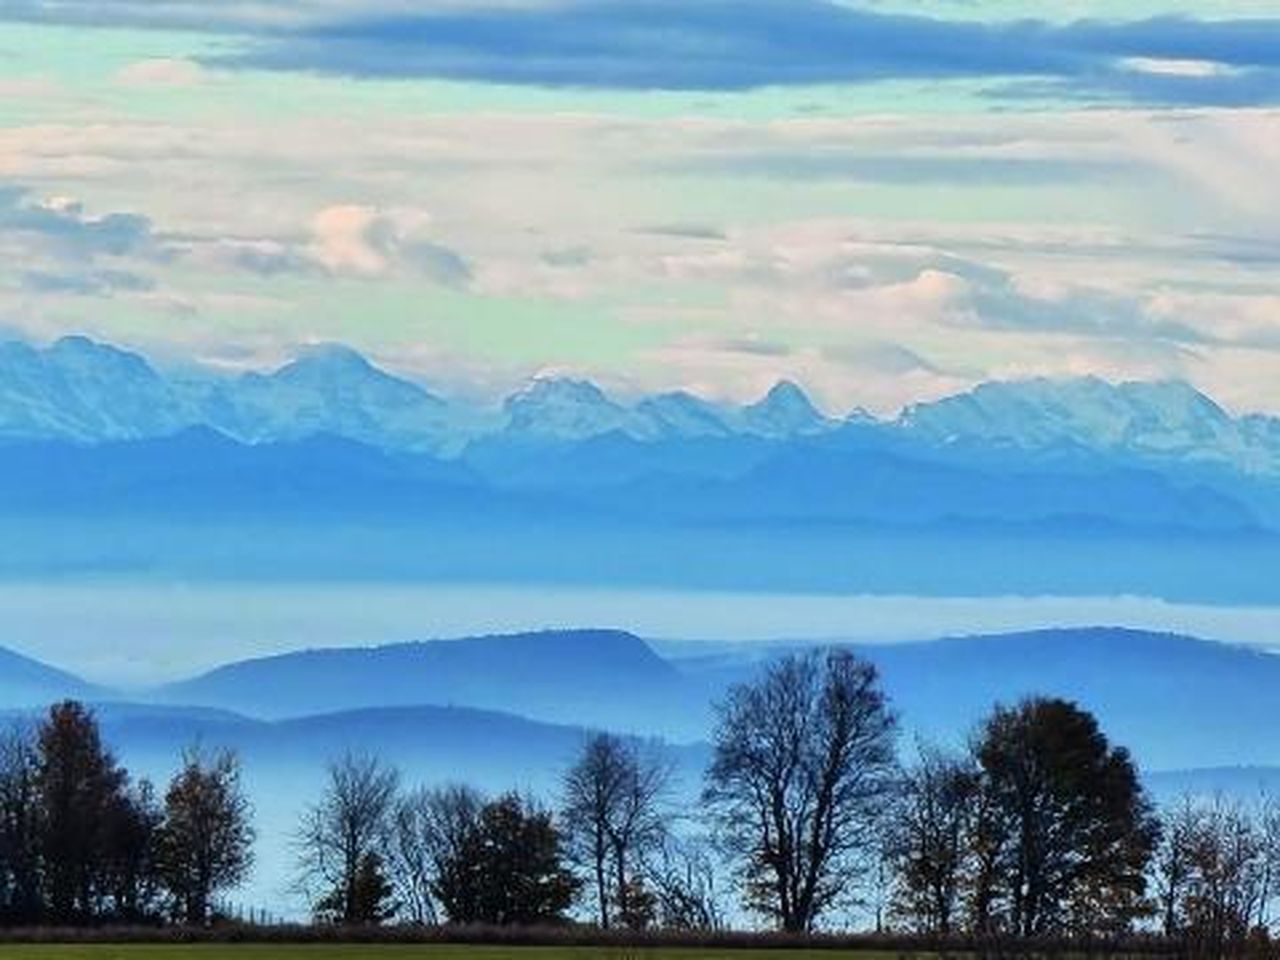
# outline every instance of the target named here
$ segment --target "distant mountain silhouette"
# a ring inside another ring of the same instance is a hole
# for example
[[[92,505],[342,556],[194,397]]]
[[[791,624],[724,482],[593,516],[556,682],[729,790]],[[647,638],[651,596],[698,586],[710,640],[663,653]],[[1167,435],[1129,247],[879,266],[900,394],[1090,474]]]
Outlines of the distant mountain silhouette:
[[[1280,764],[1280,745],[1273,736],[1275,705],[1280,695],[1280,655],[1267,651],[1165,633],[1099,627],[1048,630],[878,645],[855,645],[856,650],[876,663],[906,732],[960,745],[995,702],[1012,702],[1029,695],[1041,694],[1077,700],[1100,717],[1105,730],[1116,742],[1129,746],[1144,767],[1152,770],[1246,764]],[[739,646],[724,655],[674,661],[713,690],[751,675],[759,666],[760,651],[752,655]]]
[[[1265,572],[1280,564],[1280,418],[1233,415],[1183,382],[1113,384],[1094,378],[985,384],[961,395],[913,407],[895,419],[825,417],[796,384],[781,382],[755,403],[734,406],[678,392],[620,400],[586,380],[543,378],[512,395],[501,409],[449,402],[339,345],[315,347],[272,373],[164,372],[134,354],[75,336],[45,348],[0,343],[0,576],[86,574],[322,579],[335,577],[666,586],[743,590],[917,594],[1136,594],[1190,601],[1280,603],[1280,581]]]
[[[784,380],[779,382],[761,399],[743,408],[738,416],[738,421],[745,432],[773,438],[786,438],[823,433],[836,424],[816,409],[808,396],[801,387],[793,382]]]
[[[727,476],[647,475],[595,498],[618,509],[646,510],[690,519],[747,521],[757,519],[926,525],[958,520],[995,523],[1050,524],[1068,517],[1121,527],[1221,531],[1247,529],[1257,524],[1254,514],[1236,498],[1201,485],[1181,485],[1154,471],[1103,464],[1086,474],[1045,465],[1005,471],[908,455],[876,446],[835,448],[819,442],[805,447],[794,443],[766,451],[741,472]],[[599,477],[603,471],[588,471],[586,475]]]
[[[398,645],[366,649],[316,650],[230,664],[150,696],[150,705],[109,706],[109,714],[137,743],[158,721],[166,732],[165,749],[222,726],[233,740],[252,735],[256,744],[264,718],[271,729],[326,730],[329,720],[310,728],[305,719],[346,712],[429,709],[423,716],[442,717],[438,710],[492,711],[542,724],[603,729],[686,742],[705,740],[710,735],[713,705],[733,683],[754,677],[765,662],[803,644],[686,644],[672,660],[625,631],[570,630]],[[1131,748],[1145,770],[1280,765],[1280,746],[1274,738],[1274,704],[1280,699],[1280,654],[1183,636],[1113,628],[1062,629],[853,647],[878,665],[909,746],[915,735],[960,745],[995,702],[1010,703],[1028,695],[1058,696],[1076,700],[1096,713],[1111,738]],[[120,696],[14,654],[0,654],[0,709],[30,708],[69,696],[94,701]],[[398,721],[384,728],[370,727],[366,747],[382,750],[379,729],[408,751],[416,734],[400,735]],[[438,741],[450,740],[445,726],[432,728]],[[337,728],[321,736],[322,745],[340,733]]]
[[[1054,630],[879,648],[874,654],[904,715],[939,730],[964,730],[966,716],[972,717],[998,699],[1008,700],[1019,694],[1038,693],[1074,698],[1103,718],[1108,734],[1120,743],[1130,745],[1146,768],[1157,769],[1237,763],[1280,763],[1280,745],[1270,736],[1280,684],[1280,657],[1271,652],[1164,633],[1099,628]]]
[[[611,631],[570,631],[294,654],[231,665],[158,692],[162,701],[220,707],[255,716],[277,717],[379,706],[430,704],[501,710],[537,719],[685,740],[704,739],[710,735],[711,706],[731,684],[753,677],[765,661],[787,649],[767,644],[707,645],[705,655],[665,660],[634,635]],[[1052,630],[854,647],[878,665],[908,741],[917,734],[960,745],[993,704],[1036,694],[1067,697],[1098,713],[1110,736],[1133,749],[1143,766],[1152,770],[1246,764],[1280,764],[1280,745],[1272,738],[1274,704],[1280,696],[1280,656],[1265,651],[1176,635],[1110,628]]]
[[[295,441],[248,445],[202,425],[167,436],[90,446],[54,441],[29,441],[6,445],[0,479],[0,513],[23,516],[47,513],[85,517],[180,514],[215,517],[238,513],[339,511],[348,514],[431,512],[447,499],[453,509],[459,499],[485,498],[467,467],[424,455],[390,453],[335,435],[319,434]]]
[[[326,762],[347,752],[372,753],[404,770],[407,776],[427,781],[461,780],[494,789],[523,785],[551,788],[588,734],[585,726],[543,723],[503,712],[461,707],[427,705],[328,711],[309,716],[273,721],[253,719],[230,711],[120,702],[94,704],[105,738],[127,763],[148,774],[161,775],[175,764],[183,751],[198,742],[203,749],[235,748],[256,779],[287,784],[290,777],[305,776],[308,781],[317,779]]]
[[[217,707],[266,718],[294,717],[343,710],[429,704],[501,710],[540,720],[651,733],[673,733],[689,730],[706,711],[688,692],[683,676],[635,636],[616,630],[566,630],[393,645],[374,648],[306,651],[233,664],[157,692],[156,698],[165,702]]]
[[[4,648],[0,648],[0,709],[42,706],[63,699],[94,699],[102,697],[105,691],[69,673],[49,666]]]

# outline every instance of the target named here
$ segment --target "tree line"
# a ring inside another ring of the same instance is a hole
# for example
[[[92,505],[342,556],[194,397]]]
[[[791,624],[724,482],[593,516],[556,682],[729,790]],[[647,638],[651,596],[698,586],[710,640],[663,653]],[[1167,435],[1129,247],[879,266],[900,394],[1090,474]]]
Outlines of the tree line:
[[[208,757],[199,750],[189,751],[161,797],[148,780],[134,781],[102,743],[95,717],[79,702],[57,704],[35,729],[15,728],[0,738],[0,923],[12,926],[67,926],[168,922],[203,926],[210,918],[215,895],[244,881],[251,867],[254,833],[236,759],[226,751]]]
[[[695,806],[659,746],[600,732],[587,738],[550,804],[518,793],[488,796],[467,785],[413,786],[377,757],[349,754],[330,763],[321,795],[308,807],[296,831],[297,884],[318,923],[355,926],[386,923],[532,925],[587,923],[603,928],[719,931],[747,912],[785,932],[806,933],[861,917],[878,930],[936,937],[1044,938],[1113,937],[1139,931],[1159,932],[1219,952],[1266,934],[1280,886],[1280,805],[1188,798],[1158,815],[1127,750],[1110,742],[1093,716],[1070,701],[1038,697],[992,708],[960,750],[917,744],[909,764],[899,760],[898,724],[872,665],[845,650],[828,650],[783,657],[718,703],[711,759]],[[243,882],[252,864],[252,817],[234,754],[191,751],[161,796],[146,780],[134,782],[104,746],[90,711],[64,702],[35,727],[0,740],[0,922],[10,925],[137,923],[209,924],[218,896]]]

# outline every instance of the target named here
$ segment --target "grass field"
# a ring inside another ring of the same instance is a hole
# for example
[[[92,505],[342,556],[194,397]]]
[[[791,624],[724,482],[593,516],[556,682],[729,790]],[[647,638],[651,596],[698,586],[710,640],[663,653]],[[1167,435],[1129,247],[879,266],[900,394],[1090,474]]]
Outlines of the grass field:
[[[0,950],[2,960],[223,960],[395,960],[742,960],[744,953],[758,953],[732,948],[531,947],[515,946],[343,944],[209,944],[187,945],[92,944],[48,945],[2,944]],[[884,952],[790,949],[767,949],[764,960],[812,960],[816,955],[826,960],[898,960],[901,954]]]

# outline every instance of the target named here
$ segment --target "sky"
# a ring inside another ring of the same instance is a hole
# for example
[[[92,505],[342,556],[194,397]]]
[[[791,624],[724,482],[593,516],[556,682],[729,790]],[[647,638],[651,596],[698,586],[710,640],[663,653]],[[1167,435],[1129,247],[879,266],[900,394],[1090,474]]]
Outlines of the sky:
[[[1184,378],[1236,410],[1280,411],[1280,5],[1274,0],[1079,0],[1052,4],[989,0],[0,0],[0,331],[39,343],[76,331],[145,351],[164,363],[269,368],[314,342],[340,341],[445,393],[496,395],[539,373],[586,376],[621,394],[680,388],[722,399],[752,399],[781,377],[799,381],[832,413],[860,406],[882,414],[990,379],[1096,374],[1113,380]]]

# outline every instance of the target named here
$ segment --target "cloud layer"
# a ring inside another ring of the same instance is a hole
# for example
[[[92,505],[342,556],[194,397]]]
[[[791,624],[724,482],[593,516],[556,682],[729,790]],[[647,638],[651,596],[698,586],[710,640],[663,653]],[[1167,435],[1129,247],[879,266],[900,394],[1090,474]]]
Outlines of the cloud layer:
[[[1169,0],[1170,11],[1205,11],[1211,16],[1176,13],[1144,19],[1115,19],[1115,7],[1103,7],[1109,20],[978,19],[971,8],[947,17],[947,4],[898,4],[896,9],[826,0],[295,0],[271,3],[189,0],[0,0],[0,19],[98,26],[160,27],[239,34],[248,44],[207,61],[219,65],[324,73],[356,77],[433,78],[558,87],[727,91],[773,86],[960,79],[981,82],[987,94],[1000,99],[1124,102],[1176,105],[1258,105],[1280,101],[1280,18],[1215,16],[1213,7],[1192,7]],[[189,66],[142,67],[135,76],[141,82],[193,77]]]
[[[266,36],[251,52],[227,58],[224,63],[273,69],[315,71],[365,77],[438,77],[515,84],[633,89],[737,90],[765,86],[962,78],[997,82],[1000,95],[1191,104],[1251,104],[1275,102],[1280,96],[1280,20],[1202,20],[1168,17],[1129,22],[984,22],[887,13],[821,0],[573,0],[567,3],[510,9],[479,6],[423,14],[350,18]]]
[[[1280,367],[1280,181],[1280,109],[1236,105],[1272,101],[1277,60],[1275,21],[1167,17],[1128,22],[980,20],[985,5],[692,0],[517,0],[504,4],[371,0],[0,3],[0,85],[13,114],[1,131],[0,230],[0,324],[38,338],[77,330],[155,351],[240,366],[270,365],[304,343],[337,339],[438,385],[503,393],[526,375],[548,368],[638,391],[683,388],[746,400],[782,376],[802,381],[835,411],[860,404],[883,411],[992,377],[1092,374],[1119,378],[1183,376],[1239,408],[1273,408]],[[119,28],[198,26],[202,33]]]

